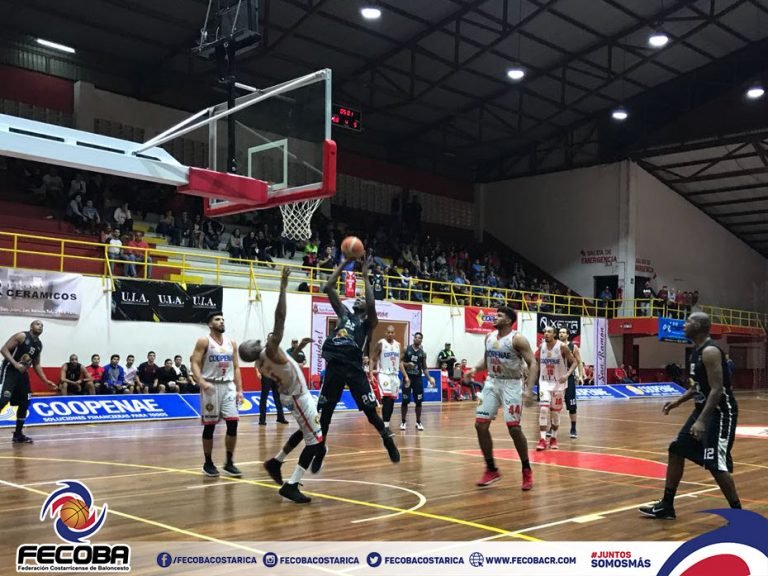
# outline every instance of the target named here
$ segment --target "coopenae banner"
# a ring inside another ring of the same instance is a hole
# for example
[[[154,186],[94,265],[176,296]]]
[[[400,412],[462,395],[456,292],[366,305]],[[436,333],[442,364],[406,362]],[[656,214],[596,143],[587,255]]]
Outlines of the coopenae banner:
[[[4,268],[0,270],[0,315],[28,316],[74,320],[79,319],[81,308],[80,275],[50,272],[21,270]]]
[[[185,286],[169,282],[154,282],[134,280],[116,280],[112,294],[112,320],[119,320],[158,322],[195,323],[205,324],[209,313],[222,310],[223,302],[223,290],[222,286],[197,285],[189,284]]]

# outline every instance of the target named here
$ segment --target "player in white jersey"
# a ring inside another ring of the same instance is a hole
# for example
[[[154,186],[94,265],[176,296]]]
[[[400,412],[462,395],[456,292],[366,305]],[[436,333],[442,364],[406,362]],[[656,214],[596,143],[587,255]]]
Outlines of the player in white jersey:
[[[528,340],[520,333],[513,331],[512,327],[516,319],[516,312],[511,308],[504,306],[497,309],[493,326],[497,329],[486,338],[484,359],[477,366],[476,371],[487,370],[487,378],[476,411],[475,426],[480,447],[486,462],[486,469],[477,486],[487,486],[499,480],[501,476],[495,465],[493,454],[493,444],[489,429],[491,421],[495,418],[500,407],[503,411],[505,421],[522,463],[522,490],[530,490],[534,484],[528,454],[527,440],[520,425],[524,387],[528,399],[536,374],[536,361]],[[529,366],[529,375],[527,385],[523,384],[522,377],[525,363]]]
[[[400,375],[407,379],[402,357],[400,344],[395,338],[395,326],[389,325],[386,330],[385,337],[378,341],[372,355],[371,362],[373,373],[377,375],[382,398],[382,417],[386,428],[390,428],[390,421],[393,411],[395,402],[398,396],[401,384]]]
[[[560,413],[563,407],[565,390],[569,378],[577,367],[577,362],[567,345],[557,339],[555,326],[548,326],[544,332],[544,338],[537,352],[540,370],[539,381],[540,411],[539,417],[540,439],[535,450],[540,451],[547,449],[546,433],[551,429],[551,437],[549,443],[549,449],[558,449],[557,435],[559,426]]]
[[[275,313],[274,331],[268,335],[264,347],[259,340],[242,342],[239,351],[243,361],[254,361],[257,369],[277,383],[283,405],[290,409],[299,426],[298,430],[292,434],[280,452],[273,458],[264,462],[264,467],[274,481],[282,486],[278,494],[294,502],[302,504],[311,502],[311,498],[301,492],[299,486],[304,474],[317,454],[325,450],[319,416],[314,398],[310,395],[304,375],[298,363],[284,352],[280,346],[284,333],[286,314],[286,292],[290,269],[284,266],[282,273],[279,298]],[[304,439],[305,446],[299,457],[298,463],[289,481],[283,483],[281,467],[287,455]]]
[[[203,429],[202,441],[205,460],[203,471],[209,477],[219,477],[219,472],[212,460],[213,437],[216,424],[223,419],[226,423],[226,462],[223,469],[228,476],[239,477],[243,475],[233,462],[233,453],[236,445],[239,416],[238,405],[243,402],[242,383],[238,357],[235,353],[237,345],[235,341],[225,336],[225,322],[222,312],[214,312],[208,316],[209,336],[198,338],[191,359],[191,367],[195,382],[200,386],[200,404]]]

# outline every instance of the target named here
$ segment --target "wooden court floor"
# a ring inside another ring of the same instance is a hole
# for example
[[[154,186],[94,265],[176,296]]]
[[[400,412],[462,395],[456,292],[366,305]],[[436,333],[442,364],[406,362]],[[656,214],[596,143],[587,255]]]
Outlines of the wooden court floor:
[[[16,546],[27,542],[56,542],[50,522],[39,521],[40,507],[59,479],[79,479],[92,490],[96,504],[109,503],[109,519],[97,537],[102,542],[345,540],[546,540],[685,540],[718,526],[723,521],[697,511],[726,506],[718,488],[706,472],[689,463],[678,496],[676,521],[655,521],[639,517],[635,508],[662,495],[667,446],[688,415],[687,407],[665,417],[661,412],[662,400],[580,404],[578,440],[560,437],[561,450],[536,454],[536,410],[530,409],[523,415],[534,467],[534,490],[524,493],[520,489],[520,466],[503,423],[491,424],[502,481],[484,490],[473,485],[483,471],[473,426],[473,401],[424,408],[425,432],[416,432],[412,413],[407,432],[396,432],[403,459],[398,466],[390,463],[376,433],[360,413],[337,413],[329,435],[330,452],[320,475],[306,475],[304,490],[314,498],[312,504],[301,506],[282,500],[261,466],[262,461],[273,456],[295,427],[276,424],[273,416],[265,428],[249,417],[241,422],[236,461],[244,473],[243,479],[208,479],[201,475],[200,425],[190,421],[35,428],[27,431],[37,440],[34,445],[14,446],[9,441],[0,443],[0,516],[4,545],[0,551],[0,566],[11,566]],[[768,516],[768,439],[738,437],[734,446],[735,478],[744,507]],[[740,425],[768,427],[768,395],[740,394]],[[223,427],[216,432],[215,461],[223,460]],[[291,475],[298,449],[284,465],[284,476]]]

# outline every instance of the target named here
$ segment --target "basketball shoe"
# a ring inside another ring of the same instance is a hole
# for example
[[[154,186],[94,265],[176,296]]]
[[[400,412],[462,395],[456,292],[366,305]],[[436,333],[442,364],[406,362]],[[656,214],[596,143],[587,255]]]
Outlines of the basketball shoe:
[[[641,514],[648,517],[659,519],[664,519],[671,520],[676,519],[676,514],[673,505],[668,504],[663,499],[650,505],[643,506],[638,509]]]
[[[500,480],[501,476],[498,470],[493,471],[486,469],[481,479],[477,481],[476,485],[480,487],[484,487],[489,486],[494,483]]]
[[[531,490],[533,486],[533,479],[532,470],[528,468],[522,470],[522,479],[523,477],[521,489],[525,491]]]
[[[279,485],[283,484],[281,469],[282,463],[277,460],[278,459],[273,458],[264,462],[263,465],[264,468],[272,479]]]
[[[208,463],[206,462],[202,468],[204,474],[209,477],[219,477],[220,473],[217,467],[212,463]]]
[[[286,483],[278,491],[279,495],[298,504],[311,503],[311,498],[302,493],[299,488],[300,483]]]
[[[553,437],[551,437],[549,443],[549,448],[552,450],[558,450],[559,448],[557,438]]]
[[[536,447],[536,451],[541,451],[546,450],[547,446],[547,442],[544,438],[540,439]]]
[[[390,458],[393,463],[398,463],[400,460],[400,454],[398,449],[394,441],[394,435],[390,432],[386,431],[382,437],[384,446],[386,448]]]
[[[233,462],[229,462],[224,465],[223,469],[226,474],[231,477],[236,477],[238,478],[242,476],[242,472]]]

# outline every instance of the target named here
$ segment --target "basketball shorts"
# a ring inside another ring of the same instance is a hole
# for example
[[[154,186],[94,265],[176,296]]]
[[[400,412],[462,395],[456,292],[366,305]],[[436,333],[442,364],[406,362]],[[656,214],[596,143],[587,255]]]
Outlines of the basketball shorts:
[[[31,395],[30,383],[28,374],[19,372],[7,362],[3,362],[0,366],[0,394],[3,402],[6,402],[13,406],[21,406],[28,403]]]
[[[221,420],[239,420],[239,415],[236,398],[237,394],[236,386],[234,382],[218,382],[212,383],[215,390],[211,393],[207,393],[201,389],[200,396],[201,416],[201,420],[204,425],[216,424]]]
[[[378,377],[378,384],[382,397],[392,397],[397,398],[400,386],[400,379],[398,374],[388,374],[379,372]]]
[[[569,413],[573,414],[577,413],[576,382],[576,379],[573,377],[569,377],[564,397],[565,405]]]
[[[369,407],[375,408],[378,404],[367,376],[363,370],[362,365],[358,366],[352,364],[329,361],[326,366],[326,373],[320,393],[318,404],[318,409],[322,410],[325,405],[336,406],[340,400],[345,386],[349,388],[359,410],[362,411]]]
[[[694,438],[690,433],[690,429],[701,413],[701,409],[696,409],[690,416],[669,448],[670,452],[680,455],[711,471],[733,472],[733,464],[731,451],[735,437],[737,421],[737,414],[735,410],[728,412],[723,412],[718,409],[711,415],[706,423],[706,430],[701,441]]]
[[[307,391],[302,394],[294,396],[281,395],[280,398],[283,406],[290,410],[303,434],[304,443],[309,446],[321,443],[323,439],[319,416],[315,399]]]
[[[489,422],[495,419],[499,408],[503,408],[505,424],[509,427],[520,426],[522,410],[522,380],[505,380],[488,378],[484,387],[478,395],[478,404],[476,410],[476,422]]]
[[[403,391],[402,402],[408,403],[412,396],[415,402],[421,402],[424,394],[424,388],[423,377],[421,374],[417,375],[410,375],[409,373],[408,378],[409,387],[403,386]]]
[[[549,406],[551,411],[561,411],[564,403],[564,393],[565,391],[559,383],[539,380],[540,401],[540,405]]]

